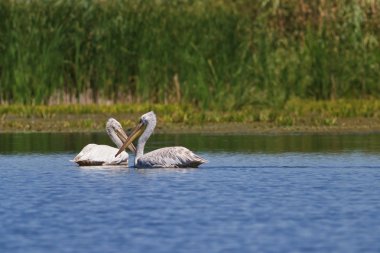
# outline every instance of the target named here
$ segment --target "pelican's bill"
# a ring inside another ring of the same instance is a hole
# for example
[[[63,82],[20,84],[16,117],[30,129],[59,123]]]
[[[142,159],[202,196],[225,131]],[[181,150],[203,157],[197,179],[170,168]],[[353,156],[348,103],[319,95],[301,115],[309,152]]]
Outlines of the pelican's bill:
[[[139,123],[134,129],[130,135],[126,140],[115,156],[115,157],[119,155],[120,153],[124,151],[126,147],[132,144],[133,146],[132,142],[141,135],[144,131],[146,126],[142,123]]]
[[[123,129],[115,129],[115,131],[117,135],[124,144],[127,141],[128,137],[124,131]],[[130,143],[128,146],[129,149],[135,154],[136,154],[136,148],[133,143]],[[116,154],[115,158],[117,156]]]

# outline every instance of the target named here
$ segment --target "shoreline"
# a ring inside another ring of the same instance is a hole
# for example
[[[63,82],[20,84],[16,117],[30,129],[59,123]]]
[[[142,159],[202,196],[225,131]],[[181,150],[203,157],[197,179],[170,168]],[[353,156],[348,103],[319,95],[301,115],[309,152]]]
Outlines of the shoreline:
[[[0,133],[23,132],[104,132],[106,122],[111,116],[119,121],[125,130],[134,128],[142,114],[151,110],[155,111],[158,117],[155,133],[184,133],[207,134],[266,134],[339,133],[343,134],[358,133],[380,133],[380,100],[353,100],[319,101],[296,100],[289,100],[282,108],[262,107],[264,108],[249,107],[238,110],[219,111],[206,110],[184,105],[170,104],[166,105],[158,104],[137,104],[132,106],[127,104],[105,105],[41,105],[37,106],[25,105],[0,105]]]

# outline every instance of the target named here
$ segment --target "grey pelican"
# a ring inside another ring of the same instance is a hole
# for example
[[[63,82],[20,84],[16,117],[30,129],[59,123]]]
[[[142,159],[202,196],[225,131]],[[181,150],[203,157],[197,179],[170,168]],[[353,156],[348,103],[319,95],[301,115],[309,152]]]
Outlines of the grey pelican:
[[[128,153],[124,151],[117,156],[114,155],[119,149],[106,145],[89,144],[84,147],[76,157],[71,161],[76,163],[80,166],[89,166],[112,165],[128,165]],[[121,125],[116,119],[110,118],[106,124],[106,131],[110,138],[115,143],[118,148],[122,147],[124,142],[126,141],[128,137],[124,131]],[[128,147],[131,151],[135,153],[137,151],[132,143]]]
[[[144,148],[147,141],[153,132],[156,125],[156,114],[152,111],[141,116],[140,122],[135,128],[116,154],[116,156],[118,155],[138,137],[139,137],[138,141],[136,154],[135,159],[135,167],[140,168],[177,168],[192,167],[196,167],[208,161],[193,153],[193,152],[188,149],[184,147],[168,147],[155,150],[148,153],[144,154]]]

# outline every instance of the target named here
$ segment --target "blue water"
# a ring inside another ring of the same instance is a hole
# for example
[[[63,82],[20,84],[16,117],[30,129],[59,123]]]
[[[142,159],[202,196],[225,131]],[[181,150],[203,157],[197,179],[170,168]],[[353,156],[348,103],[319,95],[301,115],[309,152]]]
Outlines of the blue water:
[[[0,252],[380,252],[380,145],[373,141],[380,139],[379,135],[349,136],[190,136],[156,136],[150,143],[151,147],[173,144],[182,144],[191,148],[211,162],[197,169],[80,168],[69,162],[83,142],[94,140],[94,136],[70,135],[74,144],[54,149],[55,138],[67,139],[67,136],[44,135],[42,139],[50,139],[50,150],[38,149],[38,141],[27,150],[20,148],[8,149],[3,147],[0,159]],[[0,151],[10,137],[16,146],[42,135],[19,135],[7,136],[3,134],[0,138]],[[254,147],[245,142],[245,148],[234,148],[238,138],[253,142],[278,143],[277,148]],[[222,137],[224,145],[216,145],[213,141]],[[203,143],[196,138],[207,139]],[[101,142],[103,137],[96,135]]]

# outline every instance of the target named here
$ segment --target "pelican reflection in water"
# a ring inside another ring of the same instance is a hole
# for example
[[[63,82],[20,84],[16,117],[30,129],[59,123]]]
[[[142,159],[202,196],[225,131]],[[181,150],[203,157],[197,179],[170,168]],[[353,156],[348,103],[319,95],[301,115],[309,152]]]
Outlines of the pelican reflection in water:
[[[111,165],[128,165],[128,153],[124,151],[117,156],[114,155],[119,149],[106,145],[88,144],[83,148],[80,152],[71,162],[76,162],[80,166],[88,166]],[[128,137],[124,131],[121,125],[116,119],[110,118],[106,124],[106,131],[110,138],[115,143],[118,148],[121,148],[126,141]],[[127,146],[133,153],[137,152],[133,144]]]
[[[184,147],[168,147],[155,150],[148,153],[144,154],[144,148],[147,141],[153,132],[156,125],[156,116],[153,111],[151,111],[141,116],[140,122],[135,128],[127,140],[124,144],[119,150],[116,154],[116,156],[118,155],[138,137],[137,150],[135,160],[135,167],[140,168],[174,168],[197,167],[207,161],[186,148]]]

